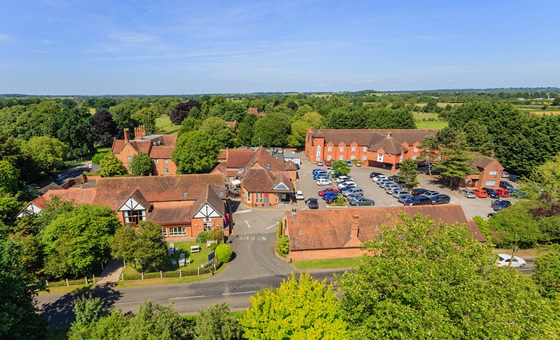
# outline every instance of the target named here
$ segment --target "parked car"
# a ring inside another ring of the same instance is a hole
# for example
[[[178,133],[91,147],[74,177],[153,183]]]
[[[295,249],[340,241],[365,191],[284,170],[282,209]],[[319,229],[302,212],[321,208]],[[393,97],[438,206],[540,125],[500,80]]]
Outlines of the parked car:
[[[511,267],[518,267],[522,268],[526,266],[526,261],[523,259],[519,257],[515,256],[513,256],[513,260],[511,256],[512,255],[504,254],[498,254],[498,259],[495,263],[500,267],[506,266],[510,266],[510,262],[511,263]]]
[[[486,198],[488,197],[488,193],[485,190],[476,188],[471,190],[475,193],[476,197],[482,198]]]
[[[371,172],[369,176],[370,178],[371,179],[376,176],[381,175],[382,175],[382,173],[376,172]]]
[[[430,197],[430,204],[434,205],[445,204],[449,204],[450,202],[450,196],[443,194],[440,194]]]
[[[501,197],[510,197],[510,192],[508,190],[501,188],[497,189],[494,191]]]
[[[506,200],[495,200],[494,202],[493,200],[491,205],[494,211],[499,211],[511,206],[511,202]]]
[[[518,190],[518,189],[514,189],[510,191],[510,195],[513,197],[518,198],[523,198],[525,195],[525,193]]]
[[[378,183],[384,180],[388,180],[388,178],[384,175],[380,175],[382,174],[375,176],[372,178],[372,182],[373,181],[377,183]]]
[[[340,183],[348,180],[353,181],[353,179],[351,177],[347,176],[339,176],[336,180],[337,183]]]
[[[353,165],[352,161],[348,160],[345,161],[351,168]]]
[[[344,196],[348,196],[350,194],[359,195],[363,195],[363,190],[357,187],[348,187],[343,190],[342,190],[341,194]]]
[[[339,193],[339,190],[331,187],[326,187],[328,188],[323,189],[319,191],[318,190],[318,195],[322,197],[324,194],[328,192]]]
[[[338,189],[342,189],[353,186],[354,187],[356,187],[356,183],[352,181],[346,181],[348,182],[343,182],[338,184]]]
[[[413,196],[417,196],[421,195],[426,192],[429,191],[429,190],[421,188],[415,188],[417,189],[413,189],[411,193]]]
[[[508,179],[512,182],[517,183],[522,179],[519,176],[510,174]]]
[[[436,191],[430,191],[432,190],[428,191],[427,191],[421,194],[423,195],[420,196],[424,196],[430,198],[431,198],[435,196],[440,194],[440,193]]]
[[[329,178],[328,174],[324,173],[318,173],[314,175],[313,174],[313,179],[316,180],[320,178],[324,178],[329,179]]]
[[[384,181],[380,183],[379,182],[379,187],[381,188],[385,188],[393,184],[397,184],[393,182],[388,180],[386,180]]]
[[[325,194],[321,195],[322,198],[326,200],[327,199],[332,197],[336,197],[335,198],[339,196],[341,194],[337,192],[338,193],[332,192],[326,192]]]
[[[372,206],[376,203],[372,200],[364,197],[358,196],[360,197],[356,197],[349,200],[349,204],[355,206],[357,206],[368,205]]]
[[[62,174],[58,174],[56,178],[60,181],[65,179],[68,178],[68,174],[66,173],[60,173]]]
[[[294,163],[296,168],[296,170],[300,170],[300,165],[296,163]]]
[[[398,197],[398,202],[403,203],[407,200],[412,197],[416,197],[412,195],[409,193],[405,193],[407,194],[402,194],[399,196]]]
[[[507,190],[511,188],[513,188],[513,186],[510,182],[506,181],[500,181],[499,187]]]
[[[425,196],[413,196],[405,201],[404,204],[406,206],[426,205],[429,205],[430,203],[430,198],[429,198]]]
[[[337,195],[335,196],[329,197],[325,199],[325,201],[327,204],[331,204],[337,202],[339,197],[343,197],[342,198],[344,201],[344,197],[341,195]]]
[[[504,171],[502,171],[502,173],[501,177],[504,178],[509,178],[510,176],[510,174],[508,172]]]
[[[475,198],[477,197],[474,191],[473,191],[469,189],[460,189],[459,191],[459,195],[463,196],[467,198]]]
[[[386,194],[392,195],[394,191],[399,190],[399,191],[402,190],[400,186],[396,184],[392,185],[390,185],[386,187],[385,188]]]
[[[389,176],[388,179],[395,182],[398,182],[398,176],[396,175],[391,175],[393,176]]]
[[[304,201],[310,209],[318,209],[319,207],[318,200],[315,198],[310,198]]]
[[[355,161],[354,165],[357,167],[362,167],[362,165],[361,161],[357,160],[359,161]]]
[[[488,197],[496,199],[497,198],[501,196],[495,191],[495,189],[485,187],[485,188],[481,189],[485,191],[486,191],[488,195]]]
[[[327,160],[326,162],[325,160],[325,165],[330,167],[331,165],[332,167],[332,161],[331,160]]]
[[[312,171],[312,174],[315,175],[317,173],[327,173],[327,171],[323,169],[318,168],[314,168]]]
[[[296,200],[303,200],[305,199],[304,196],[303,192],[301,191],[296,191],[296,192],[295,196]]]
[[[397,198],[402,195],[407,194],[409,194],[409,192],[405,190],[401,189],[396,189],[398,190],[394,190],[392,194],[393,196],[393,197]]]
[[[320,178],[318,179],[317,179],[316,183],[321,186],[328,185],[332,184],[331,180],[330,180],[326,178]]]
[[[324,166],[324,163],[322,161],[318,161],[317,164],[317,166]]]

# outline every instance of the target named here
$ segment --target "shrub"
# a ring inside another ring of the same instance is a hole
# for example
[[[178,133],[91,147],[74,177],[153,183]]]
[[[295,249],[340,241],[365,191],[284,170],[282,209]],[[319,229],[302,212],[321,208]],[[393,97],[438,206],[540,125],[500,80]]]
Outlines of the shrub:
[[[93,164],[99,165],[101,160],[108,154],[106,153],[98,153],[93,156],[92,161]]]
[[[232,257],[232,250],[230,246],[226,244],[222,244],[216,247],[215,254],[216,258],[218,261],[226,263],[230,261]]]
[[[282,223],[280,219],[278,222],[277,238],[281,238],[282,234]]]
[[[208,239],[209,233],[203,231],[198,234],[198,242],[201,243],[206,243]]]
[[[212,229],[208,234],[207,240],[215,240],[219,242],[223,241],[224,237],[224,234],[222,229]]]
[[[277,241],[277,248],[276,246],[277,251],[280,255],[284,257],[288,255],[289,251],[289,240],[288,236],[284,235],[282,236]]]
[[[212,243],[210,246],[210,250],[213,251],[218,247],[218,244],[216,243]]]
[[[490,228],[488,222],[485,220],[480,216],[475,216],[473,219],[476,224],[484,237],[487,239],[490,237]]]

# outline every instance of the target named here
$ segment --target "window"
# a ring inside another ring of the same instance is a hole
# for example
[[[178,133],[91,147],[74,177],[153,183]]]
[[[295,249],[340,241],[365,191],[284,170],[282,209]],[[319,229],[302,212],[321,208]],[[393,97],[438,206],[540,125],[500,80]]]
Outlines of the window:
[[[339,151],[342,152],[344,151],[344,147],[342,146],[340,146]]]
[[[132,156],[128,156],[127,159],[128,163],[130,163],[132,158]]]
[[[495,170],[493,171],[489,171],[489,175],[492,176],[497,176],[497,171]]]
[[[184,227],[176,227],[172,228],[169,228],[169,235],[172,236],[181,236],[186,235],[186,228]]]
[[[496,185],[496,181],[486,181],[485,184],[485,186],[490,187],[494,187]]]
[[[414,152],[418,152],[419,151],[418,147],[414,147]]]
[[[164,174],[169,174],[169,168],[168,167],[164,167]]]
[[[352,146],[351,149],[352,152],[355,152],[356,151],[356,147],[354,146]]]
[[[332,151],[332,146],[329,146],[327,150],[330,152]]]
[[[204,231],[211,231],[212,229],[212,222],[205,222],[203,225]]]
[[[168,159],[164,159],[164,164],[168,164]]]
[[[351,155],[351,160],[354,160],[355,158],[355,156],[353,155]]]
[[[246,191],[245,194],[246,200],[249,204],[251,201],[251,197],[250,193]]]
[[[362,155],[362,159],[364,162],[367,158],[367,157],[365,154],[363,157]]]
[[[165,228],[161,228],[162,232],[162,237],[167,237],[167,229]]]
[[[343,156],[341,154],[339,157],[339,160],[343,160]]]
[[[363,146],[363,151],[366,152],[367,152],[368,147],[366,145],[364,148]]]
[[[145,210],[125,210],[124,212],[125,218],[125,222],[128,223],[134,223],[138,224],[140,220],[141,221],[145,221],[146,219],[146,215]]]
[[[327,155],[327,160],[331,160],[332,158],[332,156],[331,155]]]
[[[158,164],[158,159],[154,159],[154,163],[157,164]]]

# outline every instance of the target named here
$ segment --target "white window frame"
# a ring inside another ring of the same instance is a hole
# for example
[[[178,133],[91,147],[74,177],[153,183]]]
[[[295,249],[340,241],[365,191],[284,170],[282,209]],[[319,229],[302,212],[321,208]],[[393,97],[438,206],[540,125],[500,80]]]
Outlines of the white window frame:
[[[332,158],[332,156],[331,155],[327,155],[327,160],[329,160],[329,162]]]
[[[163,171],[164,169],[164,174],[169,174],[169,168],[168,167],[164,167]]]
[[[419,151],[418,147],[414,147],[414,152],[418,152]]]
[[[154,163],[157,164],[158,164],[158,159],[154,159]]]
[[[185,236],[186,234],[186,227],[171,227],[173,228],[169,228],[169,236]]]
[[[352,146],[351,149],[352,152],[355,152],[356,151],[356,147],[354,146]]]
[[[251,193],[247,191],[246,192],[246,196],[245,194],[246,198],[246,202],[251,203]]]
[[[367,160],[367,156],[365,155],[363,155],[362,158],[363,161]]]
[[[496,186],[496,181],[494,180],[489,180],[485,182],[485,186],[488,187],[492,187]]]
[[[351,155],[351,160],[354,160],[355,159],[355,155]]]
[[[211,231],[213,227],[212,224],[212,222],[204,222],[203,225],[203,231]]]
[[[162,232],[162,237],[167,237],[167,228],[161,228]]]
[[[385,155],[381,152],[379,152],[377,156],[377,161],[379,162],[383,162],[384,156]]]
[[[328,146],[327,150],[330,152],[332,151],[332,146]]]
[[[141,221],[145,221],[146,219],[146,212],[143,208],[139,210],[126,210],[122,211],[124,212],[125,223],[135,223],[137,224]],[[140,212],[140,214],[134,214],[133,216],[132,212]]]
[[[343,160],[343,156],[341,155],[339,155],[339,160]]]
[[[339,149],[340,152],[343,152],[344,150],[344,146],[340,146]]]
[[[366,145],[364,148],[363,146],[363,151],[366,152],[367,152],[368,148]]]
[[[498,172],[497,170],[492,170],[491,172],[490,170],[488,174],[491,176],[497,176]]]
[[[128,156],[127,158],[127,162],[130,163],[132,159],[132,156]]]
[[[165,159],[163,160],[164,164],[168,164],[169,159],[168,161],[168,159]]]

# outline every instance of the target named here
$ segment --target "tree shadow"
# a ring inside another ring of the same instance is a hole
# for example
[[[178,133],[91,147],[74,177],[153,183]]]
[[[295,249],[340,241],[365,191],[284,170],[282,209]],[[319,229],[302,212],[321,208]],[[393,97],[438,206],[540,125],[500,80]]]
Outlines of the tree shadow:
[[[122,293],[113,289],[116,283],[108,283],[102,286],[97,286],[90,290],[86,288],[80,289],[64,295],[57,300],[51,303],[45,303],[40,309],[40,315],[47,319],[51,329],[68,328],[75,319],[75,315],[73,311],[74,301],[81,296],[89,296],[90,293],[93,298],[99,298],[102,300],[104,307],[108,309],[112,308],[122,295]]]

